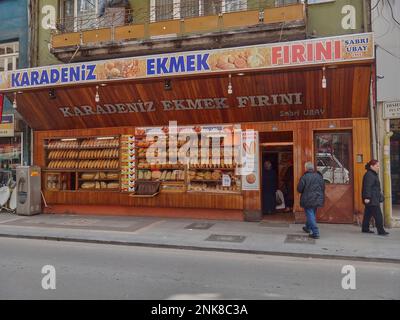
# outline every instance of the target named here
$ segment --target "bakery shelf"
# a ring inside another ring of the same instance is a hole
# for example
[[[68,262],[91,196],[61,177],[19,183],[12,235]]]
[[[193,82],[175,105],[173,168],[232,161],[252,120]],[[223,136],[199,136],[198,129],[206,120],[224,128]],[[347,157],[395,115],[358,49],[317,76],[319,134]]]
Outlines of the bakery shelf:
[[[185,170],[185,167],[181,166],[181,167],[176,166],[178,167],[161,167],[152,169],[150,168],[142,168],[138,167],[135,169],[140,170],[146,170],[151,171],[158,170],[156,171],[167,170]]]
[[[114,188],[108,188],[110,189],[104,188],[100,189],[102,188],[96,189],[95,188],[85,189],[80,188],[77,190],[75,191],[97,191],[95,192],[99,191],[108,192],[106,191],[111,192],[118,192],[120,191],[119,187],[118,189]]]
[[[138,179],[135,181],[140,182],[159,182],[167,184],[184,184],[184,180],[168,180],[150,179],[148,180]]]
[[[191,179],[193,180],[189,180],[189,182],[222,182],[222,179],[215,180],[211,179]]]
[[[79,150],[88,150],[105,149],[117,149],[121,148],[119,146],[115,147],[84,147],[80,146],[75,148],[67,147],[53,147],[49,148],[48,146],[45,146],[45,149],[48,150],[74,150],[72,151]]]
[[[208,190],[203,190],[205,191],[197,190],[187,190],[188,193],[198,193],[207,194],[211,194],[215,195],[216,194],[220,195],[229,194],[240,195],[241,193],[241,191],[226,191]]]
[[[95,178],[91,179],[85,179],[79,178],[78,181],[83,181],[87,182],[96,181],[112,181],[119,182],[119,178],[113,178],[115,179],[107,178],[101,178],[93,179]]]
[[[63,169],[53,168],[49,168],[45,167],[47,168],[42,169],[42,171],[51,172],[74,172],[77,170],[75,169]]]
[[[76,169],[73,171],[82,172],[101,172],[99,171],[104,172],[118,172],[122,171],[118,168],[112,169],[86,169],[78,168],[80,169]]]
[[[189,167],[189,170],[219,170],[224,171],[222,170],[229,171],[233,171],[237,169],[238,168],[224,168],[220,167],[210,168],[203,168]]]

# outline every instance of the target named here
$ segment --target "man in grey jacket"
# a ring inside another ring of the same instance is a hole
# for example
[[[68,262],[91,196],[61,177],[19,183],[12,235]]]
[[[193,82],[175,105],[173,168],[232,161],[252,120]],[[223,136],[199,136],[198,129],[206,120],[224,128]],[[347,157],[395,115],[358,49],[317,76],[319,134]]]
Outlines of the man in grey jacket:
[[[316,219],[316,211],[318,207],[323,207],[325,198],[325,183],[321,174],[315,171],[313,163],[309,162],[305,162],[305,168],[306,172],[300,179],[297,187],[297,191],[301,194],[300,202],[300,206],[305,210],[307,221],[306,219],[306,224],[303,228],[304,232],[310,233],[311,231],[310,237],[315,239],[319,239],[319,230],[317,226]]]

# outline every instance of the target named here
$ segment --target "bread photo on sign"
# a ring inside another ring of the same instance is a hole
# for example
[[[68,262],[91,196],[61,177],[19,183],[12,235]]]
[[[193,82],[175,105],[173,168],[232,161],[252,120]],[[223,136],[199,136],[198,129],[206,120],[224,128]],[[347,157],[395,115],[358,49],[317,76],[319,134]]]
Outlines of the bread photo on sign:
[[[250,174],[246,176],[246,180],[248,184],[254,184],[256,182],[256,178],[255,174]]]

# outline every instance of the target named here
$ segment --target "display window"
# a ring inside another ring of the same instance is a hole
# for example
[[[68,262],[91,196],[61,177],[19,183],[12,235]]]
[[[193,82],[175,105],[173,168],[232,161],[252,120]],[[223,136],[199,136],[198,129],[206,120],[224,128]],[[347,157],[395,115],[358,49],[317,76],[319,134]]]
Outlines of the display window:
[[[238,172],[240,138],[235,140],[234,125],[224,126],[204,126],[182,127],[176,128],[176,133],[172,134],[168,127],[152,128],[136,128],[136,138],[137,182],[148,181],[159,181],[161,185],[161,191],[228,193],[241,193],[241,178]]]
[[[241,193],[242,187],[240,171],[240,148],[241,135],[234,132],[241,126],[225,125],[215,126],[189,126],[175,128],[176,133],[169,132],[170,127],[146,127],[136,128],[134,134],[108,137],[62,138],[48,139],[44,141],[46,165],[44,183],[48,191],[116,191],[140,194],[142,187],[137,186],[149,185],[143,189],[151,189],[150,184],[156,185],[159,192],[201,192],[224,193]]]
[[[351,163],[350,159],[351,155],[351,134],[346,132],[334,132],[330,133],[317,133],[315,136],[317,169],[323,176],[326,183],[333,184],[350,184],[351,172]]]
[[[120,168],[119,151],[120,145],[119,136],[113,136],[111,137],[68,138],[51,139],[45,140],[45,160],[46,164],[45,173],[45,185],[47,190],[52,191],[67,190],[71,191],[82,190],[111,191],[120,191]]]
[[[15,170],[18,165],[22,165],[22,141],[21,134],[17,134],[13,137],[1,137],[0,140],[0,184],[5,185],[8,181],[11,178],[15,180],[16,176]]]

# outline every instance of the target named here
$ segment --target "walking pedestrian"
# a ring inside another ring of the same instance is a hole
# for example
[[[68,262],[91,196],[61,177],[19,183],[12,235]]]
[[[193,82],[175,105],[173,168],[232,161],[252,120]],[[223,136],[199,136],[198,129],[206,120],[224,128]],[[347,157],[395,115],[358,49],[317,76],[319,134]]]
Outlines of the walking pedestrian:
[[[376,227],[379,235],[387,236],[390,233],[386,232],[383,226],[383,219],[381,209],[379,204],[383,202],[384,198],[382,193],[378,174],[379,170],[379,162],[376,160],[372,160],[367,163],[365,167],[367,171],[364,175],[363,179],[362,188],[362,198],[365,208],[363,220],[362,225],[362,233],[375,233],[371,230],[369,228],[371,217],[374,218]]]
[[[309,237],[316,239],[320,236],[316,221],[316,212],[318,207],[323,207],[325,198],[325,183],[322,174],[316,171],[312,162],[305,162],[305,173],[300,179],[297,188],[297,192],[301,193],[300,204],[301,207],[304,208],[306,216],[306,224],[302,229],[307,233],[309,233]]]

